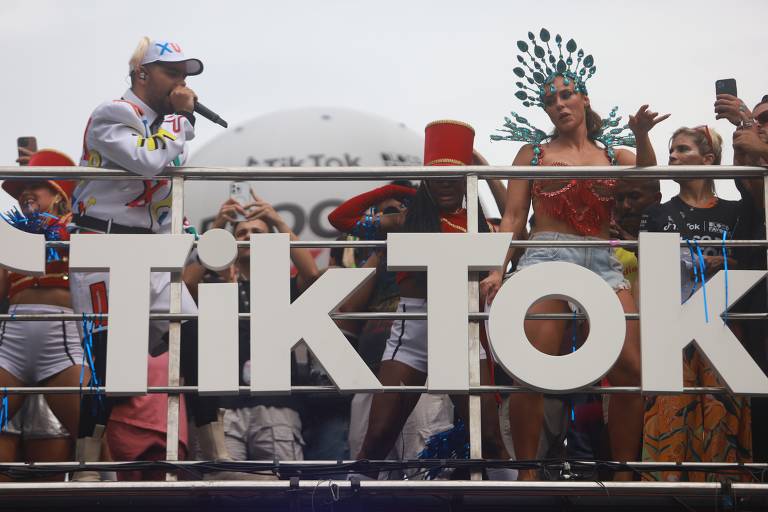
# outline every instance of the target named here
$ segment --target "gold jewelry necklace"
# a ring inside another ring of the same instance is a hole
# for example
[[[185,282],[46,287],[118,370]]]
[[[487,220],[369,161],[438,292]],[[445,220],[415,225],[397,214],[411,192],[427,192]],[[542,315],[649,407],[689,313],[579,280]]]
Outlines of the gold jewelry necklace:
[[[444,222],[450,226],[458,231],[465,233],[467,232],[467,229],[450,221],[444,217],[440,217],[442,223],[443,222]]]

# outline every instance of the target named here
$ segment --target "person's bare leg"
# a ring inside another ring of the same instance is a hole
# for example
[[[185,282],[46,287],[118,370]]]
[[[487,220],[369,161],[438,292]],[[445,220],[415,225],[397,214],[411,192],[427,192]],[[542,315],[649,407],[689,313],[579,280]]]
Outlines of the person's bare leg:
[[[0,388],[13,387],[22,387],[26,385],[23,381],[12,374],[3,368],[0,368]],[[0,445],[0,462],[15,462],[18,454],[14,445],[16,443],[8,442]],[[8,417],[9,421],[18,411],[22,405],[24,400],[24,395],[14,394],[8,394]]]
[[[642,441],[643,423],[643,396],[638,394],[617,394],[611,395],[609,403],[608,428],[610,445],[613,459],[624,462],[638,460]],[[617,386],[640,386],[640,344],[639,321],[627,321],[626,337],[622,351],[617,362],[608,374],[608,378],[611,384]],[[630,292],[626,290],[620,290],[617,295],[626,313],[636,313],[637,309],[633,298]],[[633,472],[617,472],[614,476],[614,480],[631,481],[635,477]]]
[[[21,444],[21,435],[2,433],[0,436],[0,461],[5,462],[16,462],[21,461],[21,452],[20,448]],[[3,474],[0,474],[0,482],[12,481],[12,478]]]
[[[536,459],[544,415],[543,396],[539,393],[513,393],[510,398],[510,424],[516,458],[520,461]],[[538,350],[548,354],[555,355],[559,354],[566,322],[559,320],[527,320],[525,324],[525,332],[529,340]],[[529,309],[529,313],[567,313],[569,309],[566,302],[557,300],[544,300],[535,304]],[[537,470],[520,470],[518,480],[537,480]]]
[[[0,437],[0,462],[16,462],[21,460],[21,454],[20,449],[21,439],[21,435],[3,434]],[[21,387],[26,384],[3,368],[0,368],[0,387]],[[8,396],[8,404],[9,410],[7,411],[9,420],[16,414],[22,405],[25,397],[21,395],[12,394]],[[9,477],[0,476],[0,481],[10,481]]]
[[[408,417],[415,407],[420,397],[419,393],[376,393],[373,398],[369,417],[368,428],[360,451],[355,458],[359,460],[365,459],[384,460],[394,445]],[[398,361],[382,361],[378,377],[381,383],[386,386],[404,385],[423,385],[426,380],[426,374]],[[376,478],[376,473],[372,473],[368,476]]]
[[[53,412],[59,420],[69,432],[72,439],[76,440],[78,435],[80,411],[80,395],[76,394],[50,394],[45,396],[47,402]],[[61,387],[78,386],[80,381],[81,365],[74,365],[44,380],[41,384],[47,387]],[[89,369],[85,368],[84,382],[88,382],[90,376]]]
[[[24,441],[24,456],[26,461],[35,462],[52,462],[71,461],[72,459],[74,445],[73,440],[67,437],[58,437],[60,438],[40,439],[29,439]],[[62,473],[36,479],[36,481],[62,481],[64,478],[64,473]]]

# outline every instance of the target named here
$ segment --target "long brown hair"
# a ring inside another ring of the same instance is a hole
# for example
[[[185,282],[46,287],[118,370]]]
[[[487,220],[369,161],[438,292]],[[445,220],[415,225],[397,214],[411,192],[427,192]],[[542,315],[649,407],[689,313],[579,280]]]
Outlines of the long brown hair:
[[[588,135],[589,138],[594,139],[601,135],[602,131],[602,127],[603,121],[601,116],[597,113],[596,113],[589,105],[585,107],[585,117]]]

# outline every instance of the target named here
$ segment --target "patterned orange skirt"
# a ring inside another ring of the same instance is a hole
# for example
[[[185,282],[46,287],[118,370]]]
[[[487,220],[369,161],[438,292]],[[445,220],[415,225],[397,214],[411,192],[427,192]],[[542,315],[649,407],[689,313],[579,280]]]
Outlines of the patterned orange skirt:
[[[704,394],[700,395],[662,395],[649,397],[645,403],[644,432],[642,458],[643,462],[737,462],[746,463],[752,461],[751,411],[749,398],[723,394],[717,395]],[[701,353],[692,346],[685,351],[684,362],[684,383],[685,387],[698,386],[724,386],[715,370]],[[748,475],[737,473],[732,474],[696,472],[663,471],[643,474],[644,480],[702,482],[728,480],[750,481]]]

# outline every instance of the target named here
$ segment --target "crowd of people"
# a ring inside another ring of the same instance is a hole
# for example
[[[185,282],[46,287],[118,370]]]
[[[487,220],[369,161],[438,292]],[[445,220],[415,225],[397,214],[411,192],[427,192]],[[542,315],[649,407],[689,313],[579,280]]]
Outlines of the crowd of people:
[[[67,240],[70,233],[170,233],[171,183],[157,176],[167,167],[183,165],[195,132],[195,95],[185,80],[204,71],[200,60],[186,57],[178,44],[143,38],[129,62],[130,88],[118,99],[99,105],[87,123],[80,166],[128,170],[145,180],[64,182],[49,180],[3,181],[3,188],[18,201],[20,209],[5,216],[17,229],[44,234],[47,240]],[[483,458],[498,460],[535,460],[558,458],[661,462],[768,462],[768,444],[760,435],[768,421],[766,400],[725,394],[650,395],[630,394],[557,396],[531,392],[481,395]],[[469,418],[467,397],[403,393],[346,396],[312,395],[211,397],[188,394],[181,399],[179,458],[222,462],[244,460],[369,460],[464,457]],[[766,269],[764,249],[697,247],[698,240],[765,239],[762,179],[737,179],[740,201],[722,200],[710,178],[676,179],[681,191],[664,204],[658,179],[620,179],[614,179],[488,180],[501,216],[494,219],[479,207],[477,232],[512,232],[514,238],[545,241],[636,240],[641,231],[675,232],[693,245],[681,251],[681,303],[689,299],[709,278],[723,269]],[[497,139],[525,143],[514,158],[514,166],[654,166],[658,161],[648,132],[668,118],[642,105],[623,127],[613,109],[605,120],[596,113],[585,83],[595,74],[594,60],[571,40],[553,50],[545,29],[519,43],[518,97],[525,107],[542,107],[554,127],[548,134],[514,112]],[[2,410],[10,420],[0,435],[0,461],[57,461],[164,460],[166,450],[166,395],[120,398],[95,394],[10,395]],[[4,322],[0,325],[0,387],[103,385],[105,381],[107,320]],[[344,239],[385,239],[388,232],[467,233],[466,182],[458,177],[391,183],[346,200],[328,216]],[[108,313],[109,275],[102,272],[68,273],[66,248],[47,249],[46,275],[37,277],[0,270],[0,297],[8,313]],[[337,320],[338,326],[384,386],[423,385],[427,378],[427,320]],[[482,274],[480,302],[489,308],[506,277],[541,262],[568,262],[592,270],[614,290],[626,314],[639,312],[638,250],[607,247],[534,247],[509,250],[502,269]],[[385,250],[345,248],[332,250],[329,266],[375,268],[375,276],[345,301],[339,311],[427,312],[428,302],[425,272],[388,272]],[[736,126],[732,139],[735,165],[768,165],[768,94],[751,109],[737,96],[717,95],[713,115]],[[461,121],[441,120],[426,125],[424,163],[428,166],[487,165],[474,147],[475,129]],[[263,233],[284,233],[298,241],[290,226],[268,202],[252,193],[251,202],[223,201],[211,229],[229,229],[240,242]],[[195,313],[199,283],[237,283],[240,313],[250,312],[250,248],[240,248],[234,264],[221,271],[208,270],[192,255],[183,271],[182,313]],[[721,165],[724,138],[707,124],[676,129],[668,144],[668,165]],[[575,350],[587,339],[589,324],[577,316],[572,320],[526,320],[525,335],[539,351],[556,356]],[[622,353],[601,384],[605,386],[640,385],[640,323],[628,320]],[[168,321],[150,323],[148,364],[150,385],[168,385]],[[292,248],[290,255],[295,270],[290,279],[291,301],[299,297],[323,273],[309,249]],[[713,364],[692,344],[683,355],[685,386],[723,386]],[[764,323],[733,320],[728,324],[763,370],[768,370]],[[310,352],[296,349],[292,361],[292,382],[298,386],[332,382]],[[197,383],[197,322],[182,323],[181,375],[186,385]],[[481,325],[481,384],[516,384],[493,359],[485,326]],[[746,479],[745,474],[677,471],[643,472],[639,478],[665,481]],[[67,156],[53,150],[20,150],[22,166],[75,165]],[[169,311],[170,275],[159,271],[151,276],[151,312]],[[497,480],[534,480],[546,477],[533,465],[521,470],[500,466],[485,469],[485,478]],[[250,384],[250,321],[239,320],[240,385]],[[763,283],[734,306],[733,311],[765,312],[767,294]],[[533,304],[529,313],[577,313],[578,305],[553,297]],[[431,446],[431,440],[451,432],[459,441],[450,456]],[[225,471],[205,476],[228,479],[279,478],[276,474]],[[118,479],[162,479],[162,471],[117,472]],[[70,474],[72,480],[93,481],[116,476],[84,469]],[[355,475],[359,478],[416,478],[414,472],[382,474],[372,469]],[[638,479],[630,470],[611,475],[618,480]]]

